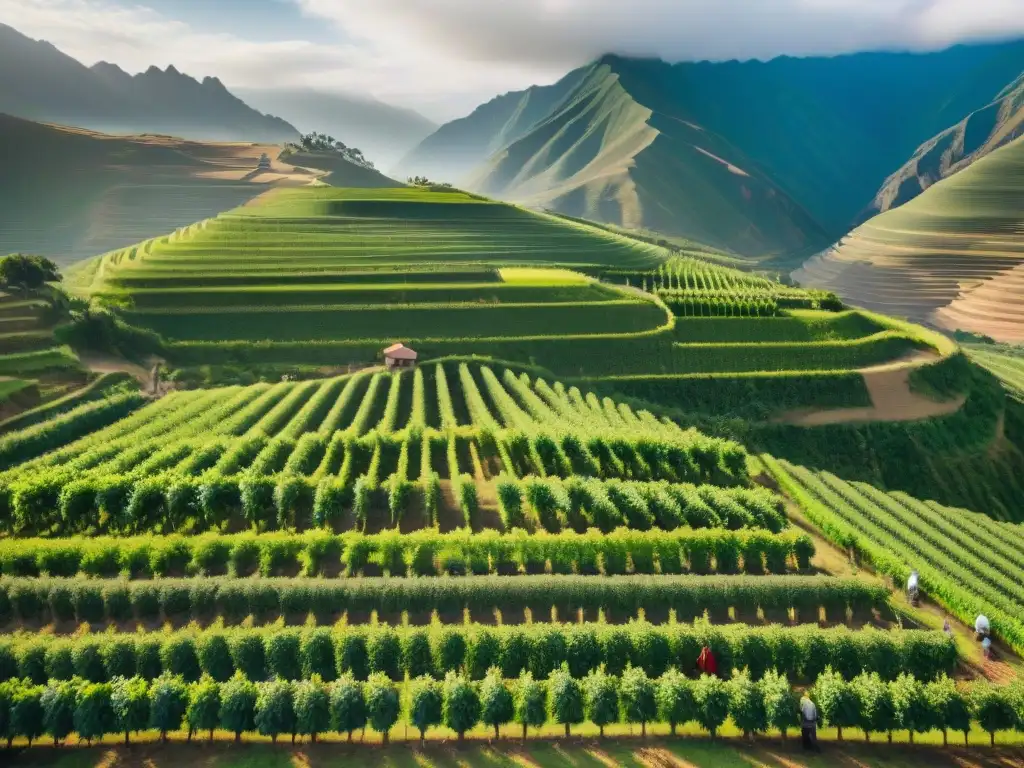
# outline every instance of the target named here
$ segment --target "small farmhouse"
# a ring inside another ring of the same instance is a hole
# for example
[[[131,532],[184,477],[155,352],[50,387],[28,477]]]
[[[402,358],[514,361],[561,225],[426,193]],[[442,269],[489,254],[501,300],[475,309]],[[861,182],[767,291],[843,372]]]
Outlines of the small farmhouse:
[[[399,368],[414,367],[418,353],[400,343],[396,343],[384,349],[383,354],[386,367],[390,369]]]

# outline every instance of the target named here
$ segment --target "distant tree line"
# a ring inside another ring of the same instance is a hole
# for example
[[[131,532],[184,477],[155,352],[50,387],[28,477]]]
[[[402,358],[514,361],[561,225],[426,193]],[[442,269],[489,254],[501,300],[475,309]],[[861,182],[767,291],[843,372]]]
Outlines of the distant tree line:
[[[347,160],[357,165],[370,169],[375,169],[374,164],[364,156],[360,149],[348,146],[330,135],[313,131],[300,137],[299,144],[289,144],[288,148],[294,151],[321,152],[332,152],[340,155]]]
[[[0,258],[0,284],[7,288],[17,288],[27,295],[29,291],[38,289],[48,282],[59,282],[61,278],[57,265],[43,256],[14,253]]]
[[[407,178],[407,183],[413,186],[444,188],[452,188],[452,184],[444,182],[435,182],[424,176],[411,176]]]

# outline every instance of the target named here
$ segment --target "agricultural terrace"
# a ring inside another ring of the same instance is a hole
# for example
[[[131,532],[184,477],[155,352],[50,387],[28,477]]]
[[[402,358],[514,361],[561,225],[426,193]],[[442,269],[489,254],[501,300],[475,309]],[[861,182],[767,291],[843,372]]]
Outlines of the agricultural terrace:
[[[921,574],[922,590],[942,604],[951,613],[969,625],[980,612],[992,620],[993,631],[1018,652],[1024,649],[1024,626],[1020,619],[1024,595],[1019,583],[1024,556],[1017,524],[996,521],[985,515],[915,499],[900,492],[886,493],[864,483],[848,483],[826,472],[816,472],[765,456],[763,461],[782,489],[799,501],[809,519],[833,542],[856,552],[876,570],[891,576],[897,583],[904,583],[912,568]]]
[[[73,289],[115,309],[125,321],[160,333],[168,360],[181,365],[240,363],[367,364],[379,359],[380,350],[397,339],[415,348],[423,359],[473,355],[540,366],[562,377],[599,379],[639,377],[630,387],[643,388],[651,377],[737,376],[846,371],[896,359],[927,344],[906,329],[842,309],[830,295],[802,291],[608,231],[462,193],[404,189],[362,190],[315,187],[275,190],[242,207],[163,237],[89,261],[70,279]],[[867,396],[856,383],[836,388],[840,402]]]
[[[956,645],[942,633],[901,628],[880,582],[819,573],[812,539],[789,525],[781,497],[749,482],[745,450],[589,392],[487,365],[451,362],[396,373],[366,372],[333,379],[175,392],[149,404],[125,394],[7,435],[0,446],[4,533],[0,546],[0,674],[27,697],[50,687],[112,686],[129,676],[151,697],[165,685],[222,685],[277,686],[298,707],[300,682],[354,684],[357,697],[382,684],[402,699],[427,678],[481,692],[488,673],[494,685],[511,686],[527,672],[553,702],[563,678],[572,686],[605,674],[613,690],[633,674],[690,688],[723,687],[732,669],[746,671],[755,696],[769,683],[787,691],[781,722],[792,716],[789,685],[841,684],[874,670],[893,685],[943,683],[959,664]],[[720,678],[700,677],[696,659],[705,646],[717,656]],[[537,722],[575,723],[543,708]],[[729,714],[719,708],[716,719],[698,721],[714,731]],[[244,718],[235,732],[260,730]],[[183,713],[163,730],[178,731]]]

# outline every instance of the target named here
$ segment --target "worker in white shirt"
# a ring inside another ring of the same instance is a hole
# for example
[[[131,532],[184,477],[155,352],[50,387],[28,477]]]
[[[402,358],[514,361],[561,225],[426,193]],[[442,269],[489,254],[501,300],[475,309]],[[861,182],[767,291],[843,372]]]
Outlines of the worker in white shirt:
[[[907,587],[908,598],[911,604],[916,606],[918,604],[919,596],[919,575],[916,569],[912,570],[908,580]]]
[[[976,619],[975,624],[976,640],[982,640],[987,637],[988,637],[991,631],[989,619],[984,614],[979,614]]]
[[[983,652],[983,657],[987,660],[992,660],[992,641],[990,636],[985,636],[981,643]]]
[[[816,705],[805,692],[800,701],[802,740],[804,750],[811,750],[820,752],[820,748],[817,742],[816,733],[816,727],[818,716]]]

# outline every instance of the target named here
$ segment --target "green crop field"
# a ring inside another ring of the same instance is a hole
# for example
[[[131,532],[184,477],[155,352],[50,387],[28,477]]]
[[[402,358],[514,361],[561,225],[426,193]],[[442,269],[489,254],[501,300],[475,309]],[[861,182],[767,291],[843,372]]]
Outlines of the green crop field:
[[[937,742],[946,730],[979,742],[1024,723],[1024,699],[1006,675],[979,668],[974,648],[934,628],[933,616],[893,600],[882,576],[903,579],[907,558],[920,557],[925,590],[963,621],[984,608],[1007,647],[1024,651],[1019,574],[1024,567],[1007,506],[1014,486],[983,492],[1000,471],[1012,474],[1020,418],[995,380],[971,364],[948,338],[902,321],[843,307],[833,294],[803,290],[619,233],[461,193],[413,188],[356,190],[319,187],[274,190],[240,209],[81,264],[67,282],[110,330],[181,369],[237,368],[254,384],[188,389],[173,375],[169,392],[129,392],[116,377],[8,420],[0,432],[0,734],[15,743],[204,737],[241,741],[317,734],[330,743],[366,729],[369,741],[437,737],[626,733],[776,734],[796,727],[800,693],[813,695],[829,728]],[[788,411],[878,408],[895,378],[898,398],[942,404],[941,416],[890,424],[795,426]],[[946,496],[991,504],[985,517],[840,478],[923,485],[942,475]],[[0,304],[13,324],[0,332],[0,357],[52,355],[39,331]],[[398,340],[419,352],[415,368],[391,370],[379,365],[381,349]],[[973,453],[995,456],[999,471],[973,471]],[[548,743],[532,740],[510,759],[521,764]],[[716,657],[717,675],[699,667],[704,648]],[[271,366],[301,366],[298,379]]]

